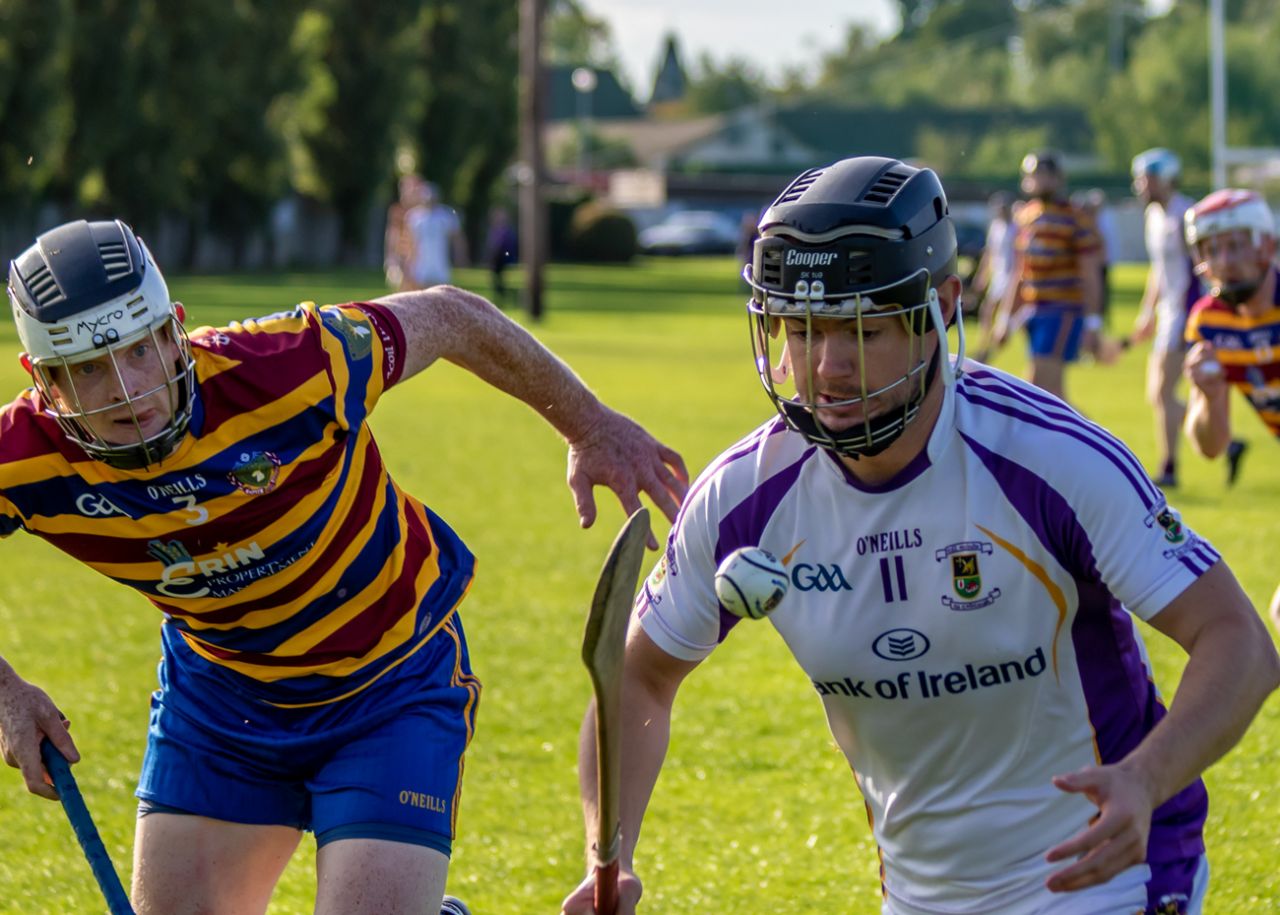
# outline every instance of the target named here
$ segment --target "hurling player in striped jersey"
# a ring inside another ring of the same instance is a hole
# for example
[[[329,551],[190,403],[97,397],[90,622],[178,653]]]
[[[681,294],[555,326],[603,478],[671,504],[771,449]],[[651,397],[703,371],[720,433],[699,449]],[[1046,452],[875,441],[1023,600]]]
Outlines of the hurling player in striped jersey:
[[[1199,775],[1237,742],[1280,677],[1280,661],[1263,623],[1216,550],[1184,524],[1129,450],[1117,439],[1034,385],[969,360],[948,353],[948,331],[960,310],[955,234],[936,174],[887,158],[859,157],[804,172],[764,212],[748,269],[754,368],[777,413],[719,455],[690,487],[662,558],[635,602],[622,677],[620,915],[640,904],[641,824],[666,754],[674,699],[686,677],[741,625],[716,596],[713,577],[724,558],[745,545],[779,556],[791,581],[787,595],[767,617],[824,706],[830,730],[853,770],[846,810],[867,812],[878,851],[884,915],[1173,915],[1201,912],[1209,874],[1202,832],[1209,802]],[[1166,709],[1143,648],[1139,618],[1178,643],[1189,655],[1177,693]],[[579,761],[589,849],[606,837],[595,836],[594,709],[588,709]],[[568,915],[589,914],[595,876],[589,875],[562,904]],[[744,705],[778,702],[764,684],[743,683]],[[830,861],[835,887],[849,868],[875,866],[868,862]],[[844,911],[868,911],[837,890]]]
[[[1209,292],[1194,305],[1185,333],[1190,348],[1184,370],[1191,384],[1185,432],[1197,451],[1210,458],[1226,453],[1227,462],[1238,462],[1243,443],[1231,438],[1230,392],[1233,387],[1249,401],[1272,434],[1280,438],[1280,273],[1274,264],[1277,248],[1274,215],[1265,200],[1254,191],[1224,188],[1205,197],[1185,213],[1186,238],[1196,258],[1196,269],[1209,286]],[[1280,587],[1271,599],[1270,616],[1280,629]],[[1232,465],[1228,481],[1236,474]]]
[[[33,386],[0,410],[0,537],[24,529],[144,596],[162,612],[162,658],[140,781],[131,897],[138,913],[262,913],[305,829],[317,836],[317,914],[439,913],[456,823],[464,752],[473,731],[479,694],[457,608],[473,581],[474,557],[447,524],[390,478],[366,420],[382,393],[441,360],[451,361],[536,410],[568,443],[568,481],[582,526],[595,520],[594,485],[608,485],[629,513],[643,491],[672,519],[687,485],[681,458],[629,419],[605,407],[561,361],[479,296],[446,286],[336,306],[301,305],[289,312],[190,332],[145,244],[120,221],[75,222],[48,231],[10,264],[8,292]],[[44,737],[75,762],[80,756],[52,698],[0,658],[0,749],[34,794],[54,798],[40,759]],[[417,429],[425,451],[439,435],[427,406]]]

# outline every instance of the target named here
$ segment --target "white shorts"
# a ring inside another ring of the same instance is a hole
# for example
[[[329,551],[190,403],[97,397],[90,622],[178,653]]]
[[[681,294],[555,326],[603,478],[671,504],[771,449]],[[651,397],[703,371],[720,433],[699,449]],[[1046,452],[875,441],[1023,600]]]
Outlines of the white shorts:
[[[1148,883],[1151,878],[1151,868],[1145,864],[1127,869],[1104,885],[1069,893],[1052,893],[1040,886],[1015,902],[994,908],[980,901],[973,906],[921,907],[897,898],[886,899],[882,904],[881,915],[1006,915],[1143,915],[1203,915],[1203,903],[1209,880],[1209,870],[1206,856],[1201,855],[1189,897],[1166,897],[1148,902]]]
[[[1156,327],[1151,350],[1158,353],[1181,352],[1185,349],[1184,335],[1186,322],[1186,316],[1180,305],[1168,308],[1161,304],[1156,311]]]

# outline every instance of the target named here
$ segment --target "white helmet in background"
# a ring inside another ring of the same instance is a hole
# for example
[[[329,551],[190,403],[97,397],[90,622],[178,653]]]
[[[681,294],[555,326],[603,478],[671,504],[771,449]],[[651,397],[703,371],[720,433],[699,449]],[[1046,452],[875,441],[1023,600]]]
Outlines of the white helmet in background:
[[[1255,244],[1259,244],[1263,237],[1275,237],[1275,221],[1271,209],[1259,194],[1251,190],[1228,188],[1211,193],[1185,212],[1185,232],[1188,245],[1194,247],[1201,240],[1210,236],[1238,229],[1250,230]]]
[[[1226,282],[1215,281],[1210,293],[1234,306],[1249,299],[1255,292],[1265,276],[1266,258],[1261,250],[1265,240],[1274,239],[1276,235],[1274,215],[1266,201],[1254,191],[1229,188],[1213,192],[1187,210],[1184,217],[1186,241],[1199,265],[1206,263],[1209,255],[1199,247],[1201,242],[1216,235],[1242,230],[1249,232],[1252,246],[1258,250],[1261,268],[1256,278]]]
[[[55,417],[66,434],[94,458],[121,469],[134,469],[158,463],[171,452],[184,435],[191,416],[195,368],[178,305],[171,300],[163,277],[142,241],[122,221],[78,221],[65,224],[40,235],[34,244],[9,264],[8,292],[26,364],[48,412]],[[122,400],[86,411],[76,388],[71,366],[106,356],[120,381]],[[122,379],[116,355],[145,340],[162,365],[156,376],[165,379],[156,388],[130,395]],[[138,437],[125,444],[108,442],[93,430],[93,415],[119,410],[122,405],[128,407]],[[171,419],[160,433],[144,436],[134,404],[167,389]],[[55,391],[53,369],[59,369],[60,383]],[[171,363],[166,354],[177,354]]]
[[[1144,176],[1155,177],[1171,183],[1181,175],[1181,163],[1179,157],[1171,151],[1165,148],[1152,148],[1139,153],[1133,159],[1131,165],[1131,172],[1134,179]]]

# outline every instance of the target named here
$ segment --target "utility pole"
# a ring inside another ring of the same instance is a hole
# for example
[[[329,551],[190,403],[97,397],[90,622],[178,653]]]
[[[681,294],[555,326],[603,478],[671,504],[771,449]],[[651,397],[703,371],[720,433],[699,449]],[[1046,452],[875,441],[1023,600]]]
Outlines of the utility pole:
[[[545,79],[541,50],[546,0],[519,0],[519,164],[517,168],[519,243],[524,269],[524,306],[531,320],[540,321],[543,315],[543,279],[547,253],[547,215],[544,191],[545,179],[545,161],[542,136],[546,102]]]
[[[1221,189],[1227,185],[1226,164],[1226,87],[1222,0],[1210,0],[1209,10],[1210,80],[1211,97],[1210,102],[1212,179],[1214,189]]]

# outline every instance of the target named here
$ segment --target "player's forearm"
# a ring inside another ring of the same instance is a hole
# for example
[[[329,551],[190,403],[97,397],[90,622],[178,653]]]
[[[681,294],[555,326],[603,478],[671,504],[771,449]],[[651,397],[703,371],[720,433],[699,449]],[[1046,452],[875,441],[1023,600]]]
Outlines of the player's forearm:
[[[1195,779],[1239,741],[1268,695],[1280,685],[1280,660],[1261,620],[1254,613],[1205,627],[1192,648],[1176,694],[1167,715],[1120,765],[1140,772],[1150,786],[1156,805],[1163,803]]]
[[[1226,403],[1216,403],[1199,388],[1192,386],[1188,399],[1188,405],[1184,426],[1184,432],[1198,453],[1207,458],[1213,458],[1221,454],[1230,442],[1231,433],[1228,407]]]
[[[1095,257],[1087,257],[1082,260],[1080,276],[1086,314],[1101,314],[1102,293],[1101,280],[1101,261]]]
[[[583,439],[598,422],[606,409],[567,365],[484,297],[450,286],[438,286],[425,290],[388,296],[378,301],[391,310],[401,324],[406,340],[404,378],[422,370],[440,357],[463,367],[491,385],[529,404],[570,442]]]
[[[621,704],[624,714],[622,731],[621,776],[619,805],[621,840],[619,859],[622,868],[633,869],[633,858],[647,806],[663,764],[669,741],[671,706],[625,682]],[[597,833],[598,817],[597,803],[598,789],[595,749],[595,703],[587,711],[580,736],[579,759],[579,778],[586,828],[588,870],[594,865],[594,850],[602,839]],[[604,837],[604,843],[612,838]]]

